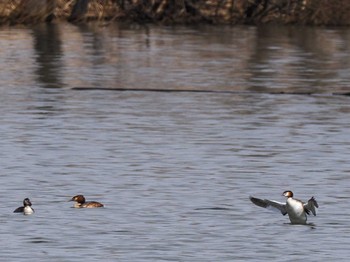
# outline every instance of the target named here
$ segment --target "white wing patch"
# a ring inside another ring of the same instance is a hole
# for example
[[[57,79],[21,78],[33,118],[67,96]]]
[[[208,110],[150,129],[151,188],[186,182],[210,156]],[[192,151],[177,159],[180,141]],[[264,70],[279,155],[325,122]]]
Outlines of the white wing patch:
[[[277,201],[264,199],[261,199],[250,196],[251,197],[249,197],[252,202],[253,203],[258,206],[265,208],[269,208],[271,207],[277,209],[284,215],[286,215],[287,214],[286,205],[283,203]]]

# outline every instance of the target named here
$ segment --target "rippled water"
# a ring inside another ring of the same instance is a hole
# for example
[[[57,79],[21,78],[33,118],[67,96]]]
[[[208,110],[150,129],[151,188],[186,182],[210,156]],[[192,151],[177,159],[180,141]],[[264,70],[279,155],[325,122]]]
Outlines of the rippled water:
[[[0,102],[0,139],[2,149],[0,153],[2,204],[0,208],[2,259],[20,261],[33,257],[37,261],[215,261],[297,261],[346,260],[348,256],[348,229],[350,225],[347,199],[349,192],[350,166],[347,153],[350,149],[350,97],[329,95],[275,95],[250,91],[262,91],[249,80],[240,78],[232,84],[234,69],[227,68],[233,57],[221,60],[220,49],[232,49],[232,42],[216,43],[214,51],[207,55],[212,63],[206,70],[201,56],[194,55],[193,47],[188,43],[180,51],[188,60],[179,58],[178,63],[167,63],[166,55],[155,55],[163,61],[155,60],[154,55],[170,42],[180,44],[183,37],[193,37],[195,43],[213,37],[212,30],[194,33],[193,29],[184,32],[168,29],[166,36],[153,32],[147,36],[136,29],[127,29],[111,33],[105,28],[92,33],[66,25],[55,29],[49,42],[45,37],[40,41],[26,29],[3,29],[1,62],[4,68],[0,74],[2,80]],[[283,201],[281,194],[286,189],[292,189],[297,197],[305,200],[314,194],[320,205],[317,217],[309,217],[309,226],[290,225],[287,216],[251,205],[249,195]],[[71,90],[76,86],[104,87],[109,86],[183,88],[186,84],[190,87],[227,89],[248,92],[231,94],[180,92],[151,92],[92,90]],[[89,199],[105,203],[105,209],[73,209],[69,199],[75,194],[83,194]],[[12,213],[25,197],[31,198],[36,213],[30,217]],[[274,88],[277,79],[269,82],[267,78],[252,74],[252,78],[263,84],[265,89]],[[320,75],[330,71],[336,75],[347,72],[339,70],[340,66],[320,67]],[[298,76],[296,85],[310,81],[312,87],[317,89],[316,78]],[[334,89],[344,89],[348,80],[346,76],[334,82]],[[249,28],[242,31],[246,41],[256,29]],[[218,66],[216,73],[227,71],[216,78],[206,74]],[[293,80],[285,75],[283,82],[289,91]],[[337,31],[322,30],[323,34],[339,35]],[[74,45],[83,38],[84,46]],[[102,38],[103,48],[90,48],[100,44]],[[148,41],[160,44],[147,47]],[[297,59],[291,54],[290,60]]]

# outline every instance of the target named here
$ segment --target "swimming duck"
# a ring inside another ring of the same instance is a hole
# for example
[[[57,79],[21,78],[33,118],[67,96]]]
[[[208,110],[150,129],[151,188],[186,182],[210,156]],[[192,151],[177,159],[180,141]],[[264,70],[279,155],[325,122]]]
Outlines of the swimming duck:
[[[75,201],[74,208],[92,208],[103,207],[104,205],[98,202],[93,201],[87,202],[86,201],[84,196],[82,195],[77,195],[73,197],[72,198],[70,201]]]
[[[310,211],[316,217],[316,209],[314,209],[319,207],[317,202],[314,197],[310,198],[307,203],[305,203],[297,199],[293,198],[293,192],[289,190],[282,193],[283,196],[287,197],[286,203],[282,203],[277,201],[257,198],[250,196],[250,199],[255,205],[266,208],[272,207],[278,209],[284,215],[288,214],[290,220],[292,224],[306,224],[307,220],[307,215],[310,215]]]
[[[15,212],[13,213],[23,213],[24,215],[28,215],[34,213],[34,209],[30,206],[32,206],[32,204],[29,199],[30,198],[25,198],[23,201],[23,206],[19,207],[13,211]]]

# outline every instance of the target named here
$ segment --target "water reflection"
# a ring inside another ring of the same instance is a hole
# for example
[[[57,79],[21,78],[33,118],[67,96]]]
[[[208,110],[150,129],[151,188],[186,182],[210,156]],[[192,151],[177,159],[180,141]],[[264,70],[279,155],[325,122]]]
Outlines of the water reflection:
[[[42,24],[36,26],[32,28],[32,35],[34,44],[33,46],[35,54],[35,58],[36,72],[37,80],[40,85],[46,88],[57,88],[63,86],[62,79],[62,64],[61,60],[63,55],[62,52],[62,47],[61,36],[58,25],[54,24]]]
[[[108,27],[104,27],[97,24],[83,25],[56,24],[37,26],[31,30],[34,41],[36,78],[45,87],[79,87],[141,89],[183,89],[276,92],[288,92],[305,93],[327,91],[346,90],[350,80],[349,63],[348,29],[332,29],[270,26],[254,27],[243,26],[235,27],[181,27],[131,26],[114,24]]]
[[[346,40],[342,34],[343,30],[331,30],[303,27],[280,27],[262,26],[257,29],[256,45],[255,52],[250,58],[250,69],[252,72],[249,82],[252,83],[252,89],[266,90],[279,88],[285,91],[298,92],[319,92],[335,85],[342,88],[344,79],[339,77],[345,61],[340,57]],[[344,64],[348,64],[348,58]],[[343,53],[346,58],[348,54]]]

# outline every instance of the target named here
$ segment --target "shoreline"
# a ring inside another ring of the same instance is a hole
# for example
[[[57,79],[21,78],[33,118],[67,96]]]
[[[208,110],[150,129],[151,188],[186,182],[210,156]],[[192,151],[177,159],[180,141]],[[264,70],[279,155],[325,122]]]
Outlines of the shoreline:
[[[2,0],[0,4],[0,25],[31,24],[58,21],[67,21],[75,23],[83,23],[91,21],[101,21],[110,22],[114,21],[162,24],[168,25],[175,24],[183,24],[187,25],[195,24],[237,25],[242,24],[257,25],[266,24],[328,26],[350,26],[350,2],[346,0],[242,0],[197,0],[154,0],[150,1],[138,0],[41,0]]]

